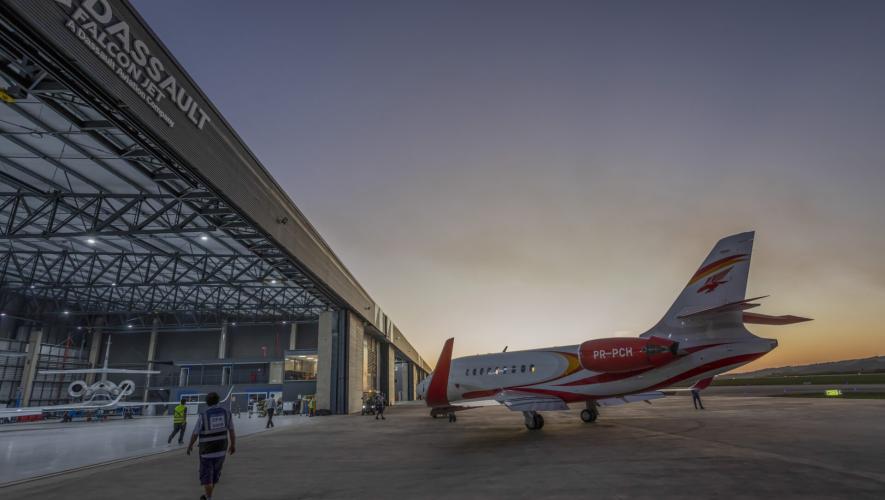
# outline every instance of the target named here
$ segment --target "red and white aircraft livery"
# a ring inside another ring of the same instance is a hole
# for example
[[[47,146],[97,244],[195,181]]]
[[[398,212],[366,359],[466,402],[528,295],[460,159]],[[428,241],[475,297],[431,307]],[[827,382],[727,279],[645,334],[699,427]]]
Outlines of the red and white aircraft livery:
[[[790,315],[774,316],[748,312],[763,297],[745,298],[754,233],[747,232],[727,237],[719,241],[662,319],[652,328],[637,338],[610,338],[589,340],[579,345],[490,354],[451,359],[454,339],[447,339],[434,372],[418,384],[418,394],[425,399],[433,417],[448,414],[450,421],[456,421],[455,412],[492,403],[503,404],[511,410],[523,412],[526,427],[531,430],[543,428],[544,421],[539,411],[567,410],[569,404],[586,403],[580,418],[585,422],[596,421],[599,407],[656,399],[666,396],[659,390],[678,384],[694,384],[693,388],[705,389],[715,375],[734,369],[760,357],[777,347],[777,340],[759,338],[744,328],[747,323],[774,325],[798,323],[809,319]]]

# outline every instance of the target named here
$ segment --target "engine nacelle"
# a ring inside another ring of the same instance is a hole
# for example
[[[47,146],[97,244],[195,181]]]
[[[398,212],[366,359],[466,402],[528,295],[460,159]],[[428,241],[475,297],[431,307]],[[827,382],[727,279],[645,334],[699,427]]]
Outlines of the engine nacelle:
[[[135,392],[135,383],[128,379],[121,382],[118,387],[120,393],[124,396],[129,396]]]
[[[81,380],[76,380],[71,382],[68,388],[68,392],[71,398],[76,399],[82,397],[87,393],[88,387],[85,381]]]
[[[582,343],[579,350],[581,365],[588,370],[607,373],[618,373],[650,368],[663,365],[676,358],[678,349],[678,343],[667,339],[652,337],[650,338],[611,338],[590,340]]]

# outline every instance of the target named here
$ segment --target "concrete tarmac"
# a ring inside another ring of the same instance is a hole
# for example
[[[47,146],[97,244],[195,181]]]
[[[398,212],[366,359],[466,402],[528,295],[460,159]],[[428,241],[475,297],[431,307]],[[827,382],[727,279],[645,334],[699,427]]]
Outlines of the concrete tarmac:
[[[7,424],[0,426],[0,486],[25,479],[56,473],[76,468],[163,452],[186,445],[196,422],[196,416],[191,414],[184,438],[184,445],[178,445],[176,439],[167,445],[167,440],[173,428],[171,416],[155,417],[139,417],[129,420],[117,418],[103,422],[78,420],[70,423],[62,423],[58,421],[17,424]],[[239,418],[234,417],[234,426],[240,436],[265,431],[266,419],[255,416],[249,418],[245,413]],[[287,426],[304,422],[295,417],[276,416],[274,420],[276,426]]]
[[[526,431],[521,415],[496,406],[461,412],[456,423],[430,418],[427,409],[413,404],[390,408],[385,422],[358,416],[315,417],[300,424],[244,437],[236,454],[228,457],[214,499],[367,498],[834,498],[885,498],[885,400],[833,400],[710,396],[703,399],[708,410],[696,411],[685,396],[604,409],[596,424],[583,424],[576,411],[544,413],[546,424],[542,431]],[[176,451],[0,489],[3,498],[176,499],[198,499],[197,459]]]

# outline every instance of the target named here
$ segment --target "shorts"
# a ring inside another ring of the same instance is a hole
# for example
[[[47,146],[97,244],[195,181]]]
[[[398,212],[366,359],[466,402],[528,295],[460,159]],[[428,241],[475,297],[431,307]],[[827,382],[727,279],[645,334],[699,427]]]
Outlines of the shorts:
[[[201,485],[217,484],[219,481],[225,457],[208,458],[200,457],[199,477]]]

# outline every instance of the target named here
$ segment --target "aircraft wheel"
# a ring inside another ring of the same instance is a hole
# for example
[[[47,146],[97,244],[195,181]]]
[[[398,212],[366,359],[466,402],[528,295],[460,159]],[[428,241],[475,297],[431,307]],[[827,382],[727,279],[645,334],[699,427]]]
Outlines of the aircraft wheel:
[[[449,414],[449,422],[452,423],[456,422],[457,421],[457,417],[455,413],[453,412]]]
[[[535,412],[525,412],[524,417],[525,425],[528,430],[538,430],[542,428],[544,424],[544,420],[542,416]]]
[[[583,409],[580,414],[581,420],[586,423],[591,423],[596,421],[598,417],[598,412],[594,409]]]

